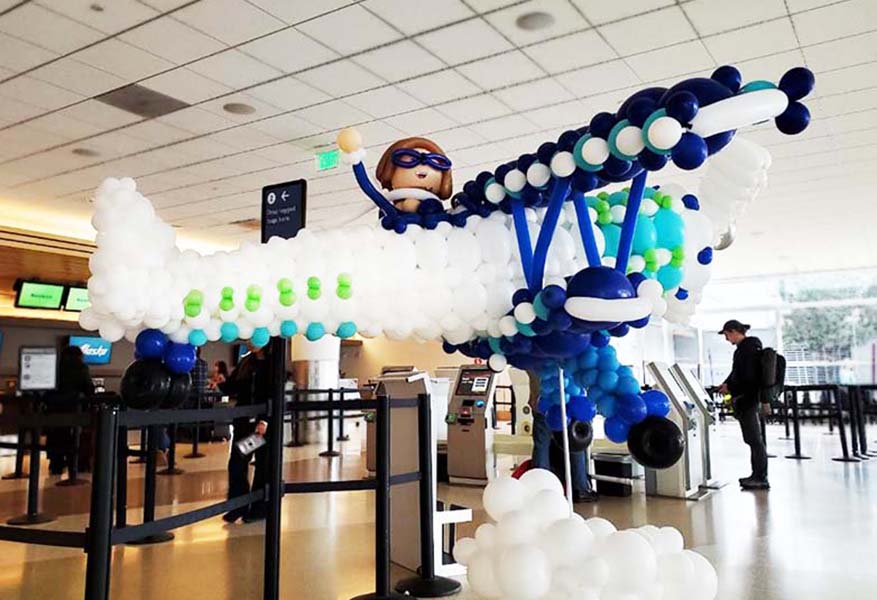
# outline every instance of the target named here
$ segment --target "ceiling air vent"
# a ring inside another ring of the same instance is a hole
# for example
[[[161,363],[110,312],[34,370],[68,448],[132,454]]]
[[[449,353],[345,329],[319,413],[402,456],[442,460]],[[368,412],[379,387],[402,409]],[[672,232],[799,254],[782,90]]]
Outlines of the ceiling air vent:
[[[235,225],[247,230],[255,231],[259,231],[261,228],[261,223],[259,219],[251,218],[247,219],[244,219],[233,221],[229,225]]]
[[[109,105],[146,118],[156,118],[176,111],[191,106],[182,101],[136,84],[132,84],[106,93],[96,97],[95,99]]]

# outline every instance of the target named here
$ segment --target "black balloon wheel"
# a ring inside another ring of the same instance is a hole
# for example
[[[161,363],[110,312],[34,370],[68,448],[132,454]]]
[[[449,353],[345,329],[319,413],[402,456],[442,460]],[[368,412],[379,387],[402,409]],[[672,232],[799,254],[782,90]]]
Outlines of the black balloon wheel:
[[[685,448],[685,438],[678,426],[667,418],[651,416],[630,429],[628,440],[628,449],[635,460],[646,467],[654,469],[663,469],[671,467],[681,458]]]

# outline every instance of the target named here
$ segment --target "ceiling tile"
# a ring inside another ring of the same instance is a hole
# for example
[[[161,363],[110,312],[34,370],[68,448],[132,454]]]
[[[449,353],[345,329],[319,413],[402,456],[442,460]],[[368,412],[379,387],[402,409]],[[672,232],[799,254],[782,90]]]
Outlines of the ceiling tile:
[[[572,0],[573,4],[580,8],[590,22],[596,25],[627,18],[674,4],[674,0],[631,0],[615,2],[608,2],[604,0]]]
[[[481,145],[485,143],[486,139],[482,136],[476,133],[470,127],[459,127],[452,129],[443,131],[434,137],[434,141],[440,145],[445,151],[449,152],[454,150],[468,147]]]
[[[198,107],[212,113],[237,125],[278,114],[282,109],[257,99],[247,93],[239,92],[201,103]],[[253,113],[239,114],[227,111],[224,107],[229,104],[244,104],[254,109]]]
[[[336,59],[339,55],[334,51],[296,30],[291,27],[243,45],[239,49],[249,55],[286,73],[294,73]]]
[[[536,42],[586,28],[589,26],[587,22],[575,8],[566,0],[531,0],[484,16],[488,21],[510,40],[519,46]],[[537,30],[526,30],[519,28],[516,22],[520,16],[532,12],[545,12],[551,15],[554,19],[553,23]]]
[[[66,143],[68,140],[64,137],[50,133],[29,124],[24,124],[5,129],[0,132],[0,146],[15,148],[17,156],[22,156],[54,146]],[[50,168],[52,167],[44,164],[44,168]]]
[[[372,120],[371,116],[341,100],[336,100],[297,111],[296,116],[321,127],[325,130],[341,129],[347,126]]]
[[[245,125],[226,130],[209,135],[205,139],[209,141],[215,141],[221,144],[234,148],[236,152],[251,150],[273,145],[277,143],[279,139],[260,130]]]
[[[61,110],[61,114],[66,117],[75,119],[95,126],[105,130],[131,124],[143,120],[141,117],[95,100],[91,99]]]
[[[124,85],[128,82],[120,77],[77,61],[71,58],[63,58],[29,72],[31,76],[85,96],[92,97]]]
[[[0,119],[6,122],[15,123],[37,116],[45,112],[45,110],[31,103],[14,100],[6,98],[0,104]]]
[[[351,96],[345,99],[346,102],[376,118],[381,118],[392,115],[423,108],[424,104],[394,86],[387,86],[378,89]]]
[[[205,33],[229,45],[239,44],[256,37],[270,33],[286,25],[285,23],[257,7],[242,0],[202,0],[184,7],[173,13],[173,18]]]
[[[465,19],[474,15],[473,11],[459,0],[430,0],[428,8],[424,9],[422,4],[408,0],[366,0],[362,5],[407,35],[412,35],[437,28],[459,20]]]
[[[758,79],[763,79],[777,82],[787,70],[804,64],[804,60],[800,50],[793,50],[755,59],[735,63],[743,76],[743,81],[750,81]],[[817,90],[821,87],[822,75],[817,80]]]
[[[516,135],[522,135],[536,130],[537,128],[533,122],[520,115],[510,115],[472,125],[470,129],[479,135],[490,141],[494,141],[504,139]]]
[[[178,99],[190,104],[196,103],[230,93],[232,88],[194,72],[186,68],[180,67],[145,80],[140,85]]]
[[[467,0],[467,4],[479,13],[483,13],[499,9],[514,3],[519,0]]]
[[[290,76],[277,80],[246,90],[247,95],[251,96],[284,110],[293,110],[328,100],[330,96]]]
[[[110,39],[77,52],[73,57],[78,61],[125,78],[130,81],[135,81],[152,75],[159,72],[173,68],[174,64],[129,44],[115,39]]]
[[[715,66],[715,62],[700,41],[692,41],[673,46],[629,57],[626,62],[640,78],[643,82],[654,81],[675,76],[692,73]]]
[[[152,142],[154,146],[160,146],[170,144],[188,138],[192,136],[191,132],[166,124],[154,119],[150,119],[133,125],[122,130],[124,134],[133,138]]]
[[[817,116],[831,116],[861,111],[872,108],[877,105],[877,88],[872,88],[859,91],[825,97],[820,97],[820,108]],[[869,131],[868,136],[873,140],[874,133]]]
[[[413,112],[386,118],[385,122],[409,135],[419,135],[445,129],[453,128],[458,124],[443,114],[431,108],[428,108]]]
[[[844,68],[820,74],[817,83],[816,91],[820,94],[832,95],[845,93],[877,86],[877,62]]]
[[[478,93],[482,90],[454,70],[451,69],[410,80],[399,84],[401,88],[416,98],[429,105],[441,103]]]
[[[58,54],[24,41],[0,32],[0,65],[16,72],[21,72],[56,58]]]
[[[145,5],[137,0],[114,0],[100,5],[103,10],[97,11],[91,8],[96,4],[93,0],[38,0],[37,4],[44,6],[54,12],[63,14],[78,22],[98,30],[106,34],[115,34],[159,15],[158,11]]]
[[[481,18],[475,18],[419,36],[416,40],[446,63],[453,65],[504,52],[512,49],[513,45],[490,25]],[[477,39],[477,43],[472,42]]]
[[[213,38],[169,17],[164,17],[145,24],[121,35],[121,39],[179,65],[193,61],[207,55],[223,50],[227,46]]]
[[[47,110],[52,110],[78,102],[84,99],[82,95],[71,92],[35,78],[23,75],[12,79],[0,85],[0,97],[16,100],[20,102],[32,104],[37,107]]]
[[[500,55],[484,59],[458,67],[460,72],[484,89],[496,89],[525,81],[544,77],[546,73],[521,51],[517,50]]]
[[[630,86],[639,83],[639,78],[623,61],[614,61],[607,63],[587,67],[568,73],[556,76],[557,80],[574,94],[580,98]]]
[[[616,50],[624,57],[635,53],[648,51],[661,47],[696,38],[696,33],[679,7],[670,7],[639,16],[599,27],[601,33]]]
[[[585,125],[589,122],[591,115],[589,115],[580,101],[576,100],[546,108],[530,111],[527,114],[527,118],[534,122],[541,129],[552,127],[579,126]]]
[[[537,62],[546,71],[553,74],[614,59],[618,57],[617,53],[599,36],[595,30],[589,30],[544,42],[525,48],[524,52]]]
[[[316,2],[281,0],[246,0],[251,4],[259,7],[274,16],[292,25],[355,3],[355,0],[322,0]]]
[[[784,0],[737,0],[730,2],[723,0],[692,0],[681,5],[699,33],[703,36],[713,34],[786,16],[786,9]]]
[[[282,114],[270,118],[252,123],[247,126],[266,133],[280,140],[288,141],[305,137],[317,133],[323,129],[319,126],[304,120],[293,114]],[[265,152],[264,148],[260,153]]]
[[[837,3],[810,11],[793,15],[792,19],[802,45],[809,45],[842,37],[877,29],[877,4],[871,0],[851,0]]]
[[[406,137],[404,133],[388,124],[382,121],[374,121],[357,126],[357,129],[362,136],[364,141],[367,146],[384,145],[390,144],[401,138]]]
[[[64,113],[68,111],[56,111],[44,115],[29,122],[28,125],[49,133],[51,133],[71,139],[78,139],[88,137],[104,130],[92,124],[71,117]]]
[[[210,56],[188,65],[188,69],[236,89],[240,89],[280,76],[281,72],[237,50],[228,50],[221,53]]]
[[[522,84],[496,91],[494,95],[517,111],[524,111],[573,99],[572,94],[552,78],[548,78]]]
[[[773,21],[751,26],[735,31],[704,38],[704,42],[718,63],[724,64],[772,54],[796,48],[798,44],[791,22],[787,17]]]
[[[0,21],[0,31],[19,38],[27,40],[36,45],[58,53],[69,53],[101,39],[105,36],[99,31],[91,28],[32,3],[26,3],[4,14]]]
[[[299,30],[320,41],[343,55],[348,55],[394,41],[402,37],[399,33],[379,19],[358,5],[353,5],[309,21],[298,26]]]
[[[463,125],[491,119],[509,114],[511,110],[489,93],[477,96],[440,105],[436,109]]]
[[[205,137],[188,140],[171,146],[175,152],[185,155],[191,159],[187,162],[200,162],[236,153],[236,151],[233,147],[218,143]]]
[[[208,133],[233,126],[235,124],[229,119],[198,107],[189,107],[157,118],[160,121],[196,134]]]
[[[791,13],[801,12],[807,10],[830,4],[835,4],[837,0],[786,0]]]
[[[807,62],[807,66],[816,73],[862,63],[877,61],[877,31],[805,47],[802,49]]]
[[[297,75],[297,78],[314,87],[335,97],[340,97],[383,85],[385,81],[349,60],[344,60],[311,69]]]
[[[394,82],[442,69],[444,65],[440,60],[413,42],[405,40],[358,55],[353,60],[358,64],[368,69],[388,81]]]

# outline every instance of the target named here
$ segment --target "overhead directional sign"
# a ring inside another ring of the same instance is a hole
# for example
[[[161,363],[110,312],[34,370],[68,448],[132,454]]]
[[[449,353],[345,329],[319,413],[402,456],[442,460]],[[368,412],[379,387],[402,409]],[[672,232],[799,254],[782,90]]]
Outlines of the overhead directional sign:
[[[316,167],[317,171],[321,171],[335,168],[338,166],[340,159],[340,150],[337,148],[316,154],[315,157]]]
[[[306,207],[306,179],[264,186],[262,192],[261,237],[263,243],[267,242],[271,237],[280,237],[287,239],[294,237],[305,225]]]

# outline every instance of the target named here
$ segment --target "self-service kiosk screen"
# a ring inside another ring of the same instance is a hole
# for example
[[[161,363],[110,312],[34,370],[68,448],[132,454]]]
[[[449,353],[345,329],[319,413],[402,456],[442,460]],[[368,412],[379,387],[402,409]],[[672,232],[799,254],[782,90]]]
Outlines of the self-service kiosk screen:
[[[463,369],[461,373],[455,394],[459,396],[482,396],[488,393],[492,376],[492,373],[480,369],[475,370]]]

